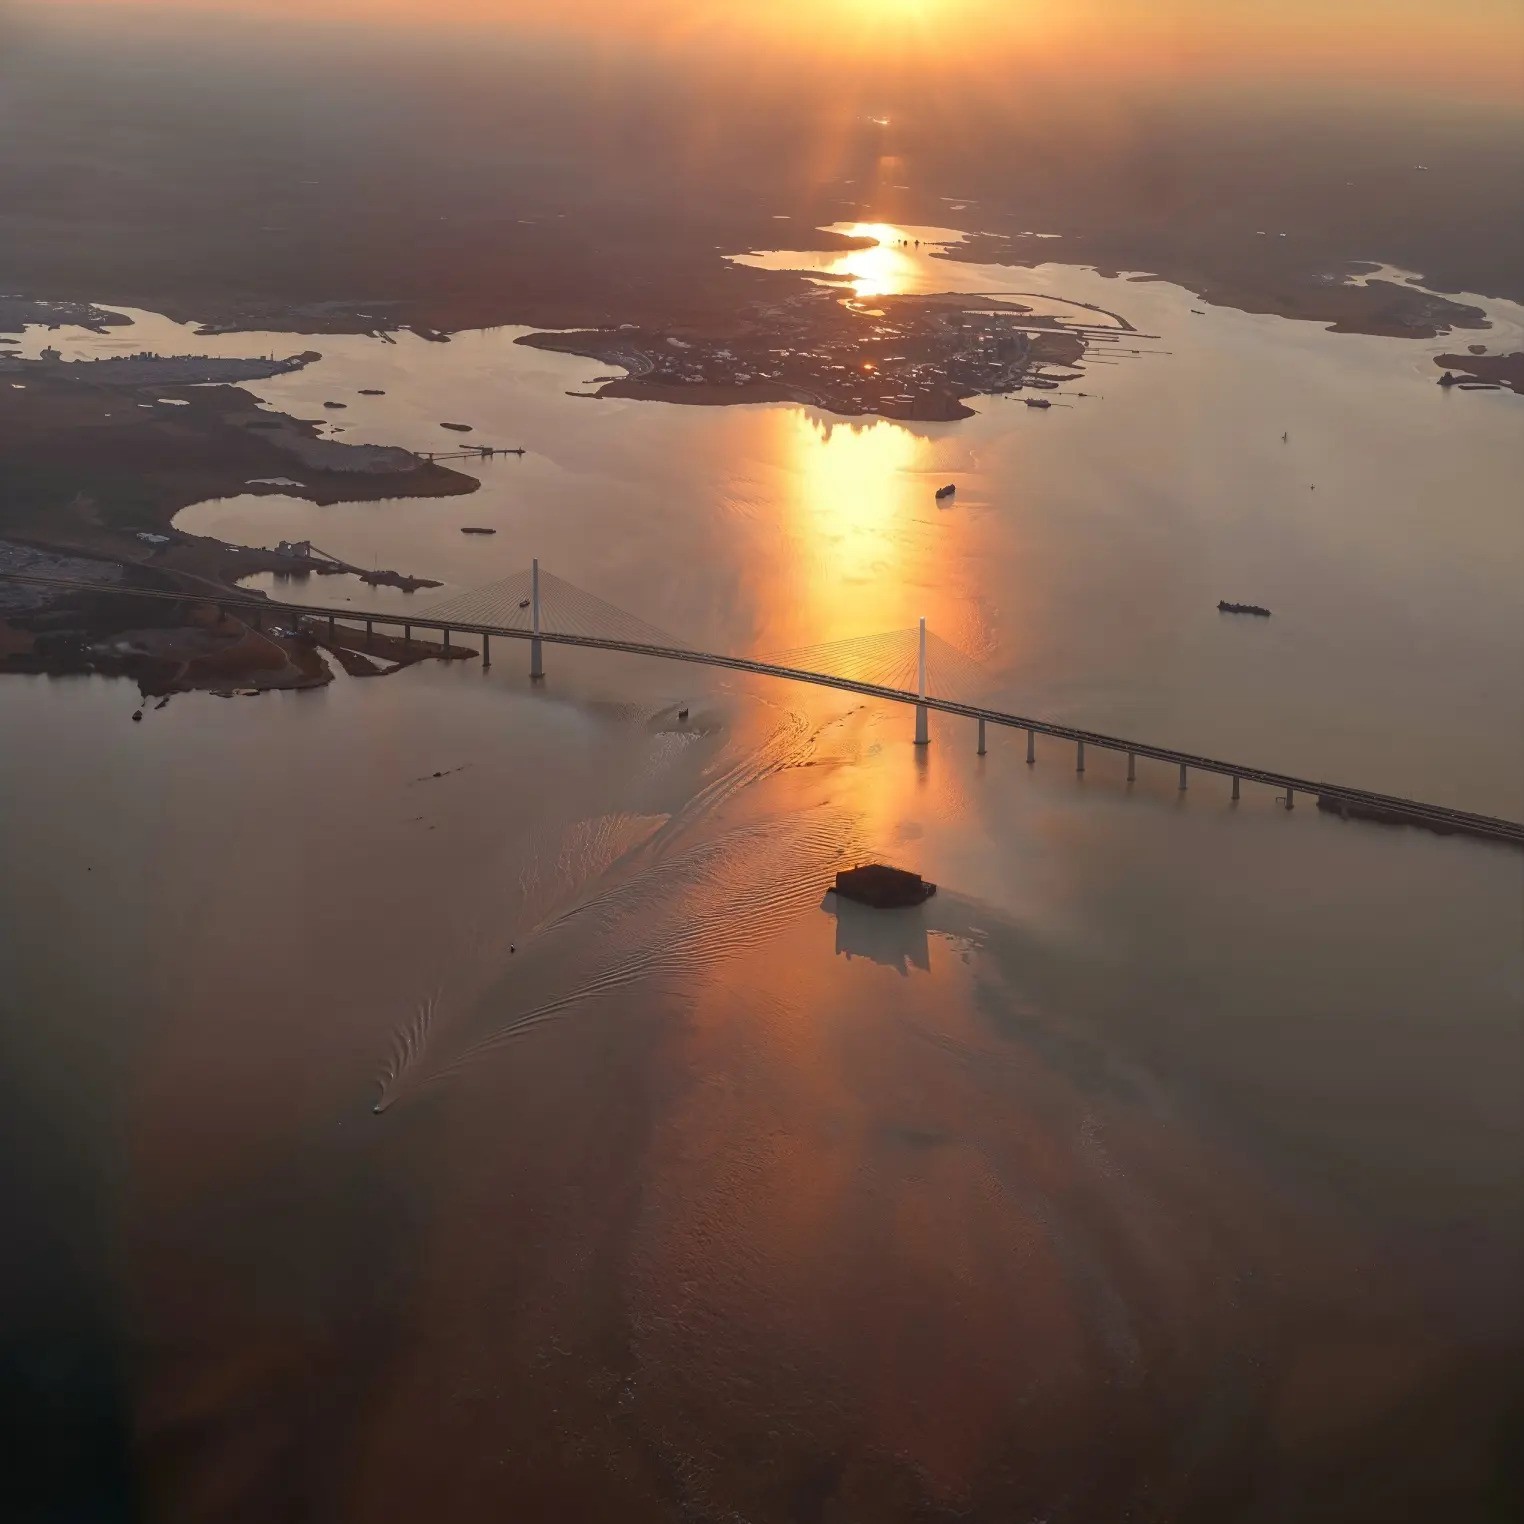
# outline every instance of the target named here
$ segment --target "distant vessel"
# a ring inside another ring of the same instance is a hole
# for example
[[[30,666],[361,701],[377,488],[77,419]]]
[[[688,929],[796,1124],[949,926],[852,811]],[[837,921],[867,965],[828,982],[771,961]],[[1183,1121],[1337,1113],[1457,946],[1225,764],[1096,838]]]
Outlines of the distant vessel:
[[[954,484],[949,484],[941,487],[936,491],[935,495],[938,500],[946,499],[955,494],[956,488]]]
[[[495,535],[496,529],[491,527],[475,526],[462,526],[460,532],[464,534],[479,535]]]
[[[1052,406],[1051,400],[1045,398],[1029,398],[1023,399],[1029,408],[1035,408],[1046,409]]]
[[[848,899],[877,908],[902,908],[921,904],[936,893],[936,885],[923,880],[919,875],[880,864],[869,864],[836,873],[834,886],[835,892]]]
[[[1220,600],[1217,606],[1220,612],[1270,617],[1271,611],[1261,606],[1237,603]]]
[[[531,600],[527,598],[521,600],[518,606],[522,610],[530,607]]]

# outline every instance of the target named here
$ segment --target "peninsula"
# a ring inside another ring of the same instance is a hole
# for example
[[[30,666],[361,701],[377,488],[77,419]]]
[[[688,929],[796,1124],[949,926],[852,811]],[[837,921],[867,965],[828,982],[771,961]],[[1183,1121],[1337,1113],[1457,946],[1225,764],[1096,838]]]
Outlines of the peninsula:
[[[99,672],[137,677],[146,694],[195,687],[244,692],[327,682],[332,674],[316,648],[324,641],[293,629],[252,630],[209,604],[156,607],[113,594],[133,586],[217,595],[255,572],[340,572],[354,570],[287,547],[265,550],[183,533],[172,526],[175,515],[190,504],[266,485],[317,503],[463,495],[477,490],[476,479],[398,448],[348,444],[319,436],[317,425],[264,409],[250,392],[222,384],[145,385],[114,361],[73,365],[42,361],[3,362],[24,367],[25,381],[0,382],[0,569],[92,583],[94,591],[63,593],[15,584],[0,590],[0,672]],[[424,641],[389,653],[394,665],[443,653]],[[433,583],[391,572],[364,572],[363,578],[409,589]],[[176,366],[259,367],[293,362],[204,361],[184,356]],[[337,658],[350,671],[376,668],[360,655]]]

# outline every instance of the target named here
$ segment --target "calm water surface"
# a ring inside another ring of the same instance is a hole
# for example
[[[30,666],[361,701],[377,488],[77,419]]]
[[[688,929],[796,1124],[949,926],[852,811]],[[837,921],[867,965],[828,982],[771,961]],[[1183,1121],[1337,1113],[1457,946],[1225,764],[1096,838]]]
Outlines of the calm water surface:
[[[918,758],[907,712],[697,671],[557,649],[534,691],[513,648],[487,674],[463,664],[238,703],[185,695],[133,726],[134,690],[99,680],[0,684],[0,889],[8,1115],[29,1183],[13,1216],[52,1238],[16,1277],[40,1360],[61,1344],[89,1379],[104,1476],[116,1457],[163,1518],[560,1516],[570,1518],[1387,1519],[1412,1502],[1482,1507],[1521,1334],[1521,857],[1492,847],[1340,823],[1202,778],[1182,797],[1162,769],[1126,787],[1120,760],[1042,746],[1034,769],[1014,733],[977,759],[970,727],[941,723]],[[1015,707],[1183,747],[1516,816],[1524,811],[1522,526],[1508,495],[1524,461],[1517,397],[1438,390],[1429,344],[1340,336],[1065,267],[997,270],[876,251],[885,289],[1027,290],[1100,303],[1153,337],[1087,370],[1084,399],[1041,415],[998,398],[958,425],[841,422],[794,407],[707,409],[569,398],[605,367],[475,332],[446,345],[321,337],[322,363],[252,389],[276,407],[343,425],[345,439],[449,449],[448,420],[530,455],[484,464],[474,498],[318,507],[282,497],[203,503],[178,522],[252,544],[305,536],[337,554],[474,585],[541,562],[697,645],[761,652],[907,626],[917,617],[987,662]],[[922,917],[857,916],[821,895],[838,864],[880,854],[943,886]],[[66,353],[295,350],[291,335],[197,338],[138,313],[134,329],[61,337]],[[1221,620],[1219,596],[1269,604],[1271,622]],[[405,599],[323,579],[312,598]],[[1520,315],[1496,306],[1491,345],[1509,347]]]

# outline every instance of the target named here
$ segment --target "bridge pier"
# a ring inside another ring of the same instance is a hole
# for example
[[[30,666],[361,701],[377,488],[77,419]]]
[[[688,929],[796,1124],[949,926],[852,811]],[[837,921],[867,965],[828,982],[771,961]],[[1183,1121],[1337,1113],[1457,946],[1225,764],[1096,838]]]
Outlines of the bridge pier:
[[[484,632],[482,636],[482,666],[484,670],[491,666],[490,647],[490,635]]]
[[[1291,811],[1294,807],[1294,790],[1288,787],[1284,802],[1286,811]]]
[[[331,643],[335,636],[336,631],[335,622],[335,616],[331,614],[327,616],[328,637]]]
[[[1179,769],[1179,778],[1178,787],[1179,791],[1184,792],[1188,788],[1187,768],[1187,764],[1181,763]]]
[[[404,631],[404,635],[403,637],[405,642],[410,642],[411,638],[411,624],[405,622],[403,627]]]
[[[1241,781],[1238,775],[1232,775],[1232,781],[1231,800],[1236,802],[1240,800],[1240,789]]]
[[[982,756],[987,755],[986,736],[986,721],[981,716],[978,720],[978,732],[977,755]]]
[[[1126,781],[1130,783],[1136,781],[1136,754],[1129,752],[1127,755],[1127,772]]]
[[[368,650],[372,644],[373,630],[373,620],[368,617],[365,621],[365,645]]]
[[[445,655],[448,656],[451,650],[450,639],[451,631],[447,626],[443,631],[443,643]]]
[[[1082,774],[1085,770],[1085,744],[1082,740],[1077,743],[1077,749],[1076,772]]]
[[[1035,763],[1035,731],[1029,729],[1027,733],[1027,746],[1026,761],[1029,765]]]

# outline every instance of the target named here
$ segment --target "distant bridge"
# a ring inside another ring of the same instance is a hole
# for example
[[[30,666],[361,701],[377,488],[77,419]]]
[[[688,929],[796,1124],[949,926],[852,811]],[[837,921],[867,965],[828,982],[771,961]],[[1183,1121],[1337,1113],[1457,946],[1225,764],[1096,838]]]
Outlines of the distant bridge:
[[[1074,745],[1076,771],[1084,773],[1088,748],[1125,755],[1128,782],[1134,782],[1139,758],[1178,768],[1178,789],[1185,791],[1192,771],[1230,779],[1232,800],[1239,800],[1244,781],[1276,789],[1288,811],[1298,795],[1314,797],[1323,809],[1524,846],[1524,824],[1119,737],[1010,712],[987,699],[988,680],[979,664],[920,626],[761,658],[693,650],[655,626],[532,564],[531,568],[488,586],[402,613],[288,603],[262,596],[216,590],[177,592],[121,587],[43,575],[0,571],[0,579],[63,590],[187,603],[209,603],[244,612],[256,626],[277,616],[296,626],[325,619],[331,635],[344,626],[362,625],[368,639],[377,625],[400,627],[406,640],[415,628],[441,633],[447,650],[454,634],[480,637],[484,664],[490,664],[492,637],[529,642],[531,679],[544,678],[543,647],[554,645],[613,651],[755,674],[839,690],[915,708],[915,744],[929,744],[928,715],[935,711],[976,721],[978,753],[985,754],[987,725],[1026,731],[1026,762],[1034,764],[1039,734]]]

